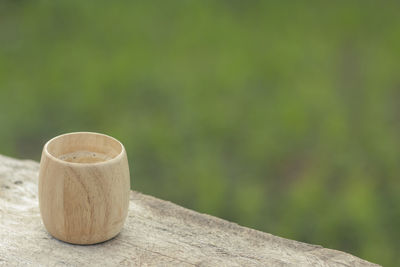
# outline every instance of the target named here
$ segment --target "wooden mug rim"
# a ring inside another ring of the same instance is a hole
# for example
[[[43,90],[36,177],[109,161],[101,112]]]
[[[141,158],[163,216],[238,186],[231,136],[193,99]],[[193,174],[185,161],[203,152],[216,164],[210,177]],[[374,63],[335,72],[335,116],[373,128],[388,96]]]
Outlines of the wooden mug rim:
[[[45,155],[51,159],[61,164],[75,166],[86,166],[91,165],[89,166],[98,165],[105,165],[114,163],[121,159],[125,153],[125,149],[123,145],[120,141],[113,137],[105,134],[94,132],[87,132],[84,131],[80,132],[74,132],[62,134],[54,137],[45,143],[44,148],[43,148]],[[48,145],[58,139],[66,136],[73,135],[77,135],[79,134],[91,135],[98,136],[102,136],[106,138],[110,139],[116,142],[120,145],[121,149],[121,151],[114,157],[105,161],[91,163],[87,163],[71,162],[60,159],[55,156],[49,151],[48,150]]]

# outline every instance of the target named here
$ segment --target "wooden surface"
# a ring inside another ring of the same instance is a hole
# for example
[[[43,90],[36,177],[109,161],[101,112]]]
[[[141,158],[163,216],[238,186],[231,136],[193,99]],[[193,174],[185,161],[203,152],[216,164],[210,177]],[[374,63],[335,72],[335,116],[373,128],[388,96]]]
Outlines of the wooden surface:
[[[22,161],[0,156],[0,265],[9,266],[43,265],[50,266],[242,266],[378,266],[346,253],[286,239],[237,225],[218,218],[188,210],[169,202],[136,192],[131,192],[128,218],[121,233],[109,241],[100,244],[87,246],[73,245],[56,240],[47,233],[40,219],[37,196],[38,163],[31,161]]]
[[[39,206],[43,222],[47,230],[55,237],[63,241],[76,244],[94,244],[108,240],[116,236],[121,230],[127,216],[130,196],[130,177],[127,157],[124,146],[114,138],[98,133],[79,132],[58,136],[46,143],[43,149],[40,165],[39,178]]]

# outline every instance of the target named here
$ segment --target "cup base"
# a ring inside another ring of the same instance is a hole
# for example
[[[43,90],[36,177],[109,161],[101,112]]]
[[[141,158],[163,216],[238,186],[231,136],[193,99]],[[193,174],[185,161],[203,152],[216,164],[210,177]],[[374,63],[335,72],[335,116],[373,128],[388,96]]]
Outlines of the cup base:
[[[59,241],[73,245],[78,245],[85,246],[96,245],[104,243],[109,241],[117,237],[120,233],[121,232],[119,232],[115,234],[110,237],[97,240],[90,241],[86,242],[81,240],[71,240],[59,237],[56,236],[48,232],[51,236]]]

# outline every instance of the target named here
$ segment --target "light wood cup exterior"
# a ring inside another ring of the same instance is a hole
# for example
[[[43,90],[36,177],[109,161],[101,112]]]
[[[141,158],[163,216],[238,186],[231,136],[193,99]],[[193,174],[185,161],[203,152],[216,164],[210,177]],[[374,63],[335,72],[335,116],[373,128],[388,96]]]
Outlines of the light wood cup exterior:
[[[77,132],[58,136],[47,142],[43,149],[40,165],[39,180],[39,202],[41,217],[46,228],[52,236],[63,241],[75,244],[93,244],[105,241],[112,238],[118,234],[122,228],[128,212],[130,185],[130,177],[127,156],[124,146],[114,138],[103,134],[84,132]],[[62,160],[62,155],[76,153],[80,151],[91,152],[95,159],[97,154],[105,156],[106,160],[93,160],[87,159],[80,162],[78,158],[73,162]]]

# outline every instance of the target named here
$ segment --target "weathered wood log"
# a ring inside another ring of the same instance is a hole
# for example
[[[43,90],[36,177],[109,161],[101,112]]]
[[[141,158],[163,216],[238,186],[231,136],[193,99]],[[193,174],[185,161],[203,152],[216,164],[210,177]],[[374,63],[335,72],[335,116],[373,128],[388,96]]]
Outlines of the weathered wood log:
[[[378,266],[343,252],[277,237],[270,234],[251,229],[211,216],[195,212],[156,198],[133,191],[131,192],[129,212],[125,226],[119,235],[107,242],[89,246],[73,245],[59,241],[48,234],[41,221],[38,207],[37,192],[38,163],[31,161],[22,161],[0,156],[0,265],[13,266],[39,265],[54,266],[191,266],[352,266]]]

